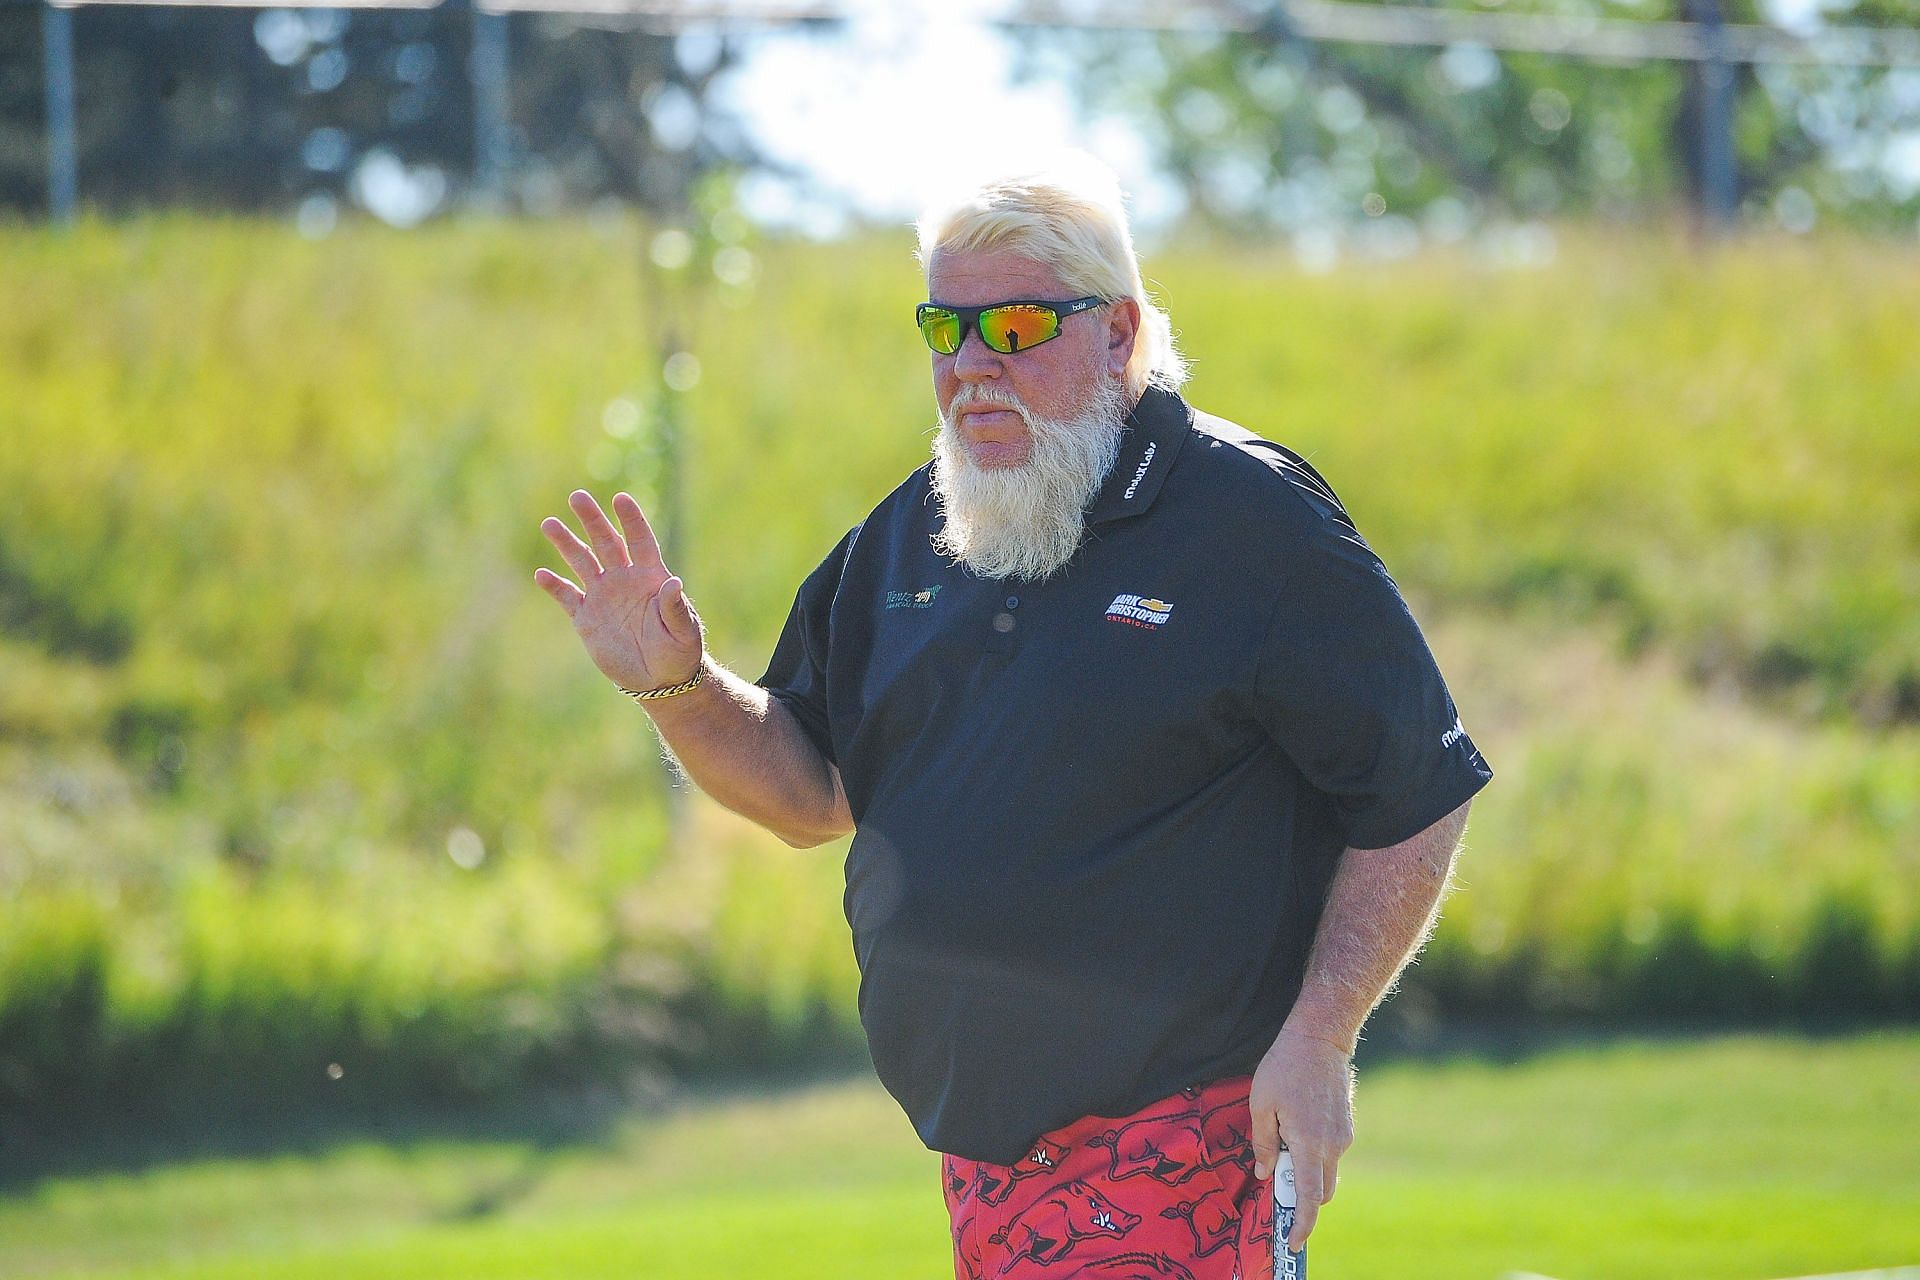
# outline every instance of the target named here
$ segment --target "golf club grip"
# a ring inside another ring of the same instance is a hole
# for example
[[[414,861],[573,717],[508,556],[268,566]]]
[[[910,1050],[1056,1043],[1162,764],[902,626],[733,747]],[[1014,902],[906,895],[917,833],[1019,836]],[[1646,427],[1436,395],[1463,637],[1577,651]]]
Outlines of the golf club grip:
[[[1294,1168],[1290,1152],[1283,1145],[1278,1154],[1273,1180],[1275,1203],[1274,1222],[1272,1234],[1275,1280],[1306,1280],[1306,1256],[1304,1247],[1297,1252],[1288,1250],[1286,1241],[1295,1223],[1297,1208]]]

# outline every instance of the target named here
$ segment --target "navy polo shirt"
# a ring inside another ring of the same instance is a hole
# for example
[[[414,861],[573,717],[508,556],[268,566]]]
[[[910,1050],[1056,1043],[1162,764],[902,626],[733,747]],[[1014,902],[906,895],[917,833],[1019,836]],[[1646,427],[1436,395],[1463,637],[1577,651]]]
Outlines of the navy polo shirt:
[[[844,902],[860,972],[859,1011],[876,1071],[929,1148],[1004,1165],[1022,1158],[1038,1135],[1087,1114],[1123,1115],[1192,1083],[1254,1071],[1294,1002],[1333,871],[1344,847],[1380,848],[1412,837],[1461,805],[1492,778],[1398,589],[1321,476],[1294,452],[1151,388],[1130,413],[1118,460],[1088,512],[1088,537],[1063,569],[1044,583],[982,579],[936,553],[929,542],[941,519],[923,466],[880,503],[803,582],[761,684],[781,701],[842,776],[856,830],[847,859]]]

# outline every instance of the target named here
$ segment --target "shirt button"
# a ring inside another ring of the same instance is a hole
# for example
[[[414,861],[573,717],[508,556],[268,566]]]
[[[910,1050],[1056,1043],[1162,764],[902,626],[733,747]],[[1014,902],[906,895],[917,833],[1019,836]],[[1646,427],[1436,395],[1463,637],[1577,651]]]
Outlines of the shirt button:
[[[1019,598],[1015,595],[1010,595],[1004,600],[1005,608],[1010,611],[1016,609],[1019,605]]]
[[[1010,632],[1015,627],[1015,620],[1011,613],[1002,612],[993,619],[992,626],[995,631],[1004,634]]]

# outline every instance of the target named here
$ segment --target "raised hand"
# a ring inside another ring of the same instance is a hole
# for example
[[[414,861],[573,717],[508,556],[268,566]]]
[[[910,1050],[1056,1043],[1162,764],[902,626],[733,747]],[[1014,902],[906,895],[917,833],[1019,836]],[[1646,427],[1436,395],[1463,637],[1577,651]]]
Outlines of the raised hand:
[[[574,490],[568,501],[589,539],[583,543],[561,518],[549,516],[539,526],[580,580],[579,585],[543,567],[535,570],[535,580],[566,612],[592,661],[607,678],[628,689],[651,689],[682,683],[698,671],[704,652],[704,629],[684,591],[682,580],[666,569],[655,537],[636,499],[624,492],[616,493],[611,503],[624,531],[617,530],[594,498],[586,490]]]

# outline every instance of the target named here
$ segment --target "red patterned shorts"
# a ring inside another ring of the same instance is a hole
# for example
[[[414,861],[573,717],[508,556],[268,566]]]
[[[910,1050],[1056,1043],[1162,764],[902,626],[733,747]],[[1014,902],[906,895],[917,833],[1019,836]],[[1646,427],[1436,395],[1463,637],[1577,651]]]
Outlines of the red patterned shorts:
[[[1272,1280],[1273,1182],[1254,1179],[1248,1075],[1183,1089],[1126,1117],[1087,1116],[1040,1136],[1029,1154],[1010,1167],[945,1155],[941,1165],[954,1245],[957,1280],[1051,1280],[1080,1275],[1113,1280]]]

